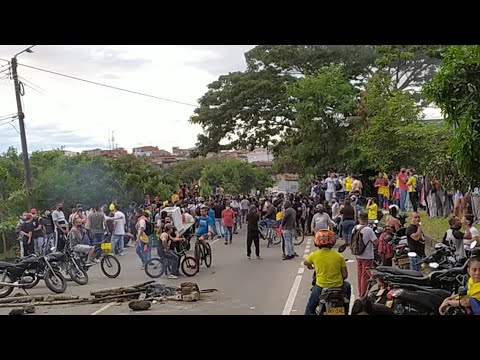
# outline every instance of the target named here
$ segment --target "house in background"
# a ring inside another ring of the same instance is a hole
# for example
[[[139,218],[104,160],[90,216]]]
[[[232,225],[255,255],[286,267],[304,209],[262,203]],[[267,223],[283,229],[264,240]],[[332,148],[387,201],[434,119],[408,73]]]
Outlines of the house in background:
[[[275,187],[279,192],[294,193],[299,191],[298,175],[296,174],[279,174],[277,175],[276,176],[276,183]]]

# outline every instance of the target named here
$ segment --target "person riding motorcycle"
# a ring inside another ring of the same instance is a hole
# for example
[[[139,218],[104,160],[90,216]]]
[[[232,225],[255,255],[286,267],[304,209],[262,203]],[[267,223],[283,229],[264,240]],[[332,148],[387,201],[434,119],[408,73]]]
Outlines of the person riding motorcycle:
[[[326,229],[321,229],[315,233],[314,244],[319,249],[309,254],[303,263],[307,268],[316,272],[316,282],[313,288],[305,310],[305,315],[316,315],[315,311],[320,302],[320,297],[323,288],[341,288],[349,300],[351,293],[351,284],[347,281],[348,273],[346,263],[344,257],[338,252],[331,250],[336,242],[333,231]]]

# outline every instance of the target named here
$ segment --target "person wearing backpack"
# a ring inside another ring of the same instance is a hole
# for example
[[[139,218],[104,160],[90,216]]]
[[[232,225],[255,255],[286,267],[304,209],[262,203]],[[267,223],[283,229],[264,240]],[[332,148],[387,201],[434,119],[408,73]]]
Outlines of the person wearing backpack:
[[[369,278],[367,271],[367,269],[373,266],[374,252],[374,246],[377,242],[377,238],[372,228],[368,227],[368,215],[365,213],[361,213],[358,218],[360,224],[355,226],[352,236],[351,243],[351,253],[356,256],[357,266],[358,288],[359,297],[363,298],[366,292]]]

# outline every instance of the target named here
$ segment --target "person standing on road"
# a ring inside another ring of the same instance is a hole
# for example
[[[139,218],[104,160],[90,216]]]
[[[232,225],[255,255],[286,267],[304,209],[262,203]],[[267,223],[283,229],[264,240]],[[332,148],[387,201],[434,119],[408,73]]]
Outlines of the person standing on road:
[[[250,260],[251,258],[251,248],[252,242],[254,242],[257,259],[260,259],[259,235],[259,231],[258,227],[259,217],[256,206],[252,205],[246,219],[247,221],[247,259]]]
[[[250,203],[248,199],[244,196],[240,203],[241,209],[241,222],[244,223],[246,222],[246,215],[248,214],[249,206],[250,208]]]
[[[120,211],[120,207],[117,203],[115,210],[114,217],[114,226],[112,236],[112,250],[115,254],[117,250],[120,256],[124,256],[124,240],[126,220],[125,215]]]
[[[141,269],[143,269],[146,263],[149,259],[150,250],[149,245],[150,247],[148,235],[145,234],[146,224],[149,220],[149,216],[148,212],[144,211],[143,213],[139,212],[139,217],[136,226],[138,235],[137,236],[136,245],[137,243],[136,252],[140,259],[142,263]]]
[[[33,238],[34,246],[34,251],[37,256],[43,256],[44,254],[44,236],[45,230],[35,208],[31,208],[30,213],[32,214],[33,218],[32,222],[34,226]]]
[[[57,234],[55,245],[57,251],[62,251],[65,246],[65,238],[69,231],[69,227],[64,214],[63,209],[63,203],[60,202],[56,204],[56,210],[52,214],[52,219],[55,225],[56,230]]]
[[[221,213],[221,219],[219,220],[223,221],[224,230],[225,238],[225,245],[229,244],[228,243],[232,244],[233,232],[233,226],[235,219],[235,215],[232,209],[231,208],[229,203],[227,203],[226,206],[225,211],[224,209]]]
[[[217,200],[215,200],[213,209],[215,214],[214,222],[217,235],[218,238],[223,237],[227,238],[223,228],[224,224],[222,224],[222,213],[224,209],[223,205]]]
[[[311,225],[311,229],[312,233],[316,234],[319,230],[324,229],[330,229],[330,231],[335,224],[331,219],[329,215],[324,211],[324,206],[320,204],[316,206],[317,212],[313,217],[312,220]]]
[[[358,287],[359,297],[362,298],[364,297],[366,292],[369,278],[367,271],[367,268],[373,267],[374,251],[374,246],[377,242],[377,238],[372,228],[368,227],[368,216],[365,212],[359,215],[359,225],[355,226],[354,230],[354,234],[359,231],[361,235],[360,241],[364,240],[363,241],[364,245],[366,246],[362,254],[356,256],[357,265]]]
[[[292,208],[292,204],[290,200],[286,200],[284,204],[285,210],[283,214],[282,224],[283,236],[285,243],[285,248],[286,256],[283,257],[283,260],[289,260],[294,258],[293,231],[295,230],[296,216],[296,211]]]
[[[25,222],[21,225],[20,232],[21,236],[22,234],[22,239],[24,252],[24,256],[28,256],[29,255],[34,254],[34,244],[33,237],[34,229],[33,218],[32,214],[28,213],[25,213]]]
[[[50,210],[46,210],[43,217],[42,217],[40,221],[42,225],[43,225],[45,230],[44,247],[44,255],[48,254],[49,253],[51,248],[55,245],[55,241],[54,239],[55,235],[54,231],[55,227],[52,218]]]
[[[241,223],[241,219],[240,208],[241,206],[237,196],[235,196],[230,204],[232,209],[235,214],[234,230],[234,234],[238,234],[238,230],[241,230],[242,228]]]

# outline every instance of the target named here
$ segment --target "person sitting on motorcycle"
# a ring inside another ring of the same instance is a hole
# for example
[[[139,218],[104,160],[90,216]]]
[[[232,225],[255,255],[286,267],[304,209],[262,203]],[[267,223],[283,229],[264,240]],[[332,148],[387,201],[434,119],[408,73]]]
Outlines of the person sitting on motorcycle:
[[[309,269],[316,271],[316,281],[315,285],[312,289],[311,294],[306,307],[305,315],[315,315],[315,309],[319,306],[322,289],[327,288],[341,288],[349,300],[351,293],[351,286],[349,282],[345,280],[348,276],[347,266],[344,257],[339,253],[332,250],[336,240],[333,231],[327,229],[322,229],[316,232],[314,240],[315,245],[318,249],[308,255],[303,264]]]
[[[398,210],[398,206],[392,204],[389,208],[389,214],[386,219],[385,226],[394,229],[395,233],[396,231],[397,233],[401,226],[400,222],[397,218]]]
[[[208,206],[201,206],[201,215],[197,219],[197,224],[198,228],[195,234],[204,247],[206,254],[208,251],[206,240],[207,239],[212,236],[213,230],[214,225],[211,219],[208,215]],[[205,234],[207,236],[205,239]]]
[[[439,314],[444,315],[447,308],[452,307],[459,307],[470,308],[474,315],[480,315],[480,254],[476,253],[478,254],[468,260],[467,271],[469,276],[467,292],[466,296],[456,295],[450,297],[444,300],[439,309]]]
[[[79,254],[79,255],[83,255],[88,254],[87,260],[87,264],[94,264],[93,258],[94,254],[94,246],[84,245],[83,242],[84,233],[82,229],[82,225],[83,221],[80,217],[76,217],[73,221],[73,226],[69,233],[70,249]]]

